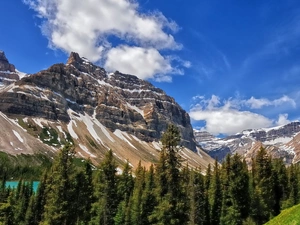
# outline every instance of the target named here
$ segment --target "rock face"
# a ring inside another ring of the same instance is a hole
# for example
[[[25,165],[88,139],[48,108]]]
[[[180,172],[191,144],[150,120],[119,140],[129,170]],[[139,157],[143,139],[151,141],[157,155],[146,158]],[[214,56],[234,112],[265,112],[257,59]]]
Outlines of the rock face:
[[[14,65],[10,64],[6,57],[4,52],[2,51],[0,51],[0,71],[4,71],[15,72],[15,68]]]
[[[287,164],[293,163],[300,161],[300,122],[294,122],[281,126],[264,129],[252,129],[246,130],[240,133],[223,138],[217,138],[206,132],[198,131],[194,131],[195,136],[196,140],[209,155],[222,161],[227,154],[233,154],[237,153],[244,156],[250,161],[253,156],[258,149],[262,146],[266,148],[273,157],[278,158],[283,158]]]
[[[67,123],[71,120],[67,109],[72,109],[75,113],[82,114],[87,114],[96,119],[111,131],[120,130],[134,135],[140,139],[147,142],[158,141],[169,123],[173,123],[179,127],[182,137],[182,145],[196,152],[196,145],[190,121],[189,115],[176,103],[174,99],[166,95],[162,90],[155,87],[147,81],[141,80],[134,76],[121,73],[117,71],[108,75],[104,69],[94,65],[84,58],[72,52],[66,64],[55,64],[48,69],[26,77],[4,88],[0,92],[0,110],[6,114],[15,115],[23,115],[44,118],[50,120],[58,120]],[[2,54],[1,62],[3,62],[2,68],[7,69],[9,64],[4,54]],[[12,71],[15,67],[9,67]]]
[[[0,50],[0,87],[4,85],[7,85],[19,80],[20,79],[20,75],[22,76],[23,74],[16,70],[15,66],[14,65],[9,63],[8,59],[6,57],[4,52]]]

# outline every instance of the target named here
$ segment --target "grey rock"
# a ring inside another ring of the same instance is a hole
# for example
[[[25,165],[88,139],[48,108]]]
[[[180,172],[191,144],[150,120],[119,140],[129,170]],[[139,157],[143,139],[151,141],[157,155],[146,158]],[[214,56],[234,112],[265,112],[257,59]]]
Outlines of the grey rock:
[[[67,122],[70,120],[67,110],[70,108],[78,113],[86,113],[94,117],[113,132],[117,129],[127,132],[134,135],[140,139],[149,142],[158,140],[171,122],[180,128],[182,139],[181,144],[191,150],[196,151],[196,143],[194,137],[189,115],[175,101],[175,100],[160,89],[155,87],[149,82],[139,79],[135,76],[121,73],[117,71],[112,74],[108,75],[104,69],[93,64],[86,59],[72,52],[66,64],[56,64],[47,69],[26,77],[16,82],[11,91],[0,91],[0,110],[5,113],[20,115],[36,116],[52,120],[61,120]]]

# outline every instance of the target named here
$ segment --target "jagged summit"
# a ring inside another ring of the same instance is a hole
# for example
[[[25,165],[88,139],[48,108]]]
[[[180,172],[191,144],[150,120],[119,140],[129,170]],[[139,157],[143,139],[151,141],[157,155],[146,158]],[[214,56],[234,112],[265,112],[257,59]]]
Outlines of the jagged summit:
[[[15,71],[15,67],[14,65],[9,63],[8,59],[7,59],[5,54],[4,51],[0,50],[0,71],[11,72],[17,72]]]
[[[0,88],[0,118],[3,131],[0,135],[0,149],[10,154],[31,154],[36,150],[44,154],[52,154],[67,142],[72,141],[79,157],[91,158],[93,162],[99,162],[108,149],[113,149],[116,159],[123,163],[129,160],[135,167],[140,161],[145,165],[157,162],[158,157],[161,147],[159,141],[168,124],[172,123],[180,129],[182,139],[181,144],[184,148],[180,152],[183,158],[192,166],[205,168],[214,161],[196,145],[189,116],[176,102],[173,98],[169,96],[162,90],[155,87],[150,83],[135,76],[121,73],[117,71],[108,75],[104,69],[92,63],[84,57],[80,57],[78,53],[72,52],[66,64],[61,63],[52,65],[47,69],[27,76],[11,84]],[[40,146],[38,150],[31,146],[38,146],[46,142],[46,148]],[[28,136],[22,133],[32,134],[34,138],[30,140]],[[35,137],[38,144],[33,143]]]
[[[67,61],[67,64],[82,63],[83,61],[83,60],[79,55],[79,54],[75,52],[71,52],[69,57]]]
[[[133,134],[140,139],[147,142],[158,141],[170,122],[180,127],[182,138],[182,145],[196,152],[196,144],[194,138],[189,116],[175,101],[172,97],[168,96],[160,89],[155,87],[150,83],[133,76],[116,72],[109,76],[106,71],[102,68],[93,64],[83,57],[80,57],[78,53],[72,52],[66,64],[56,64],[47,69],[27,77],[15,83],[15,86],[10,89],[0,92],[0,110],[6,113],[18,115],[33,116],[53,120],[60,120],[66,122],[70,121],[72,116],[68,112],[69,108],[78,114],[86,114],[96,119],[111,131],[120,130]],[[22,102],[17,100],[22,98]]]
[[[12,63],[11,65],[4,52],[5,51],[0,50],[0,88],[1,88],[14,82],[19,80],[27,74],[18,71]]]

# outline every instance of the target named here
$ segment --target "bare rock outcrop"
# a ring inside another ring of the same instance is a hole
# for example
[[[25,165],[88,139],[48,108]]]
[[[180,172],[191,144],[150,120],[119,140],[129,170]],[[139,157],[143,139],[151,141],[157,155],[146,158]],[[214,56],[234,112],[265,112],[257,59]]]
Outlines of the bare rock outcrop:
[[[196,152],[196,145],[189,116],[175,101],[175,100],[160,89],[155,87],[149,82],[139,79],[135,76],[121,73],[117,71],[109,75],[104,69],[93,64],[85,58],[81,57],[76,53],[71,53],[69,58],[66,64],[56,64],[47,69],[23,78],[0,92],[0,110],[5,113],[19,115],[17,114],[39,117],[54,120],[59,120],[67,122],[70,120],[67,110],[70,108],[75,112],[88,114],[99,121],[113,132],[118,129],[134,135],[145,142],[158,141],[169,123],[173,123],[180,128],[182,139],[182,145]]]

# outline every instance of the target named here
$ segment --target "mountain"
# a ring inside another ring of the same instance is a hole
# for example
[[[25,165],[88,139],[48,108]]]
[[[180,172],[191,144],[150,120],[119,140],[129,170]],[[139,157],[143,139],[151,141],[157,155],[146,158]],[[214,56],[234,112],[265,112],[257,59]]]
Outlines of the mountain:
[[[18,71],[13,64],[10,64],[3,51],[0,51],[0,87],[5,85],[10,84],[14,82],[19,80],[27,74]]]
[[[155,87],[150,83],[131,75],[123,74],[117,71],[109,74],[102,68],[93,64],[86,59],[73,52],[70,56],[66,64],[56,64],[47,69],[37,73],[20,77],[19,73],[14,79],[10,78],[12,82],[4,82],[0,89],[0,119],[5,128],[0,135],[0,150],[12,154],[29,154],[40,153],[52,155],[61,147],[69,142],[74,143],[78,156],[91,159],[98,163],[108,149],[112,149],[119,162],[123,163],[128,159],[133,165],[137,165],[140,159],[145,166],[157,161],[160,147],[159,139],[169,123],[175,124],[180,130],[182,138],[181,144],[184,148],[181,154],[191,165],[205,167],[213,160],[196,145],[189,116],[175,101],[172,97],[166,95],[164,91]],[[2,52],[1,69],[4,74],[13,74],[15,70]]]
[[[283,158],[287,164],[299,162],[300,160],[300,122],[292,122],[286,125],[269,128],[253,129],[246,130],[240,133],[223,138],[217,138],[205,131],[200,131],[194,130],[194,133],[196,140],[209,155],[221,161],[224,159],[227,154],[233,154],[237,153],[243,155],[249,162],[256,152],[263,145],[271,155],[276,158]]]

